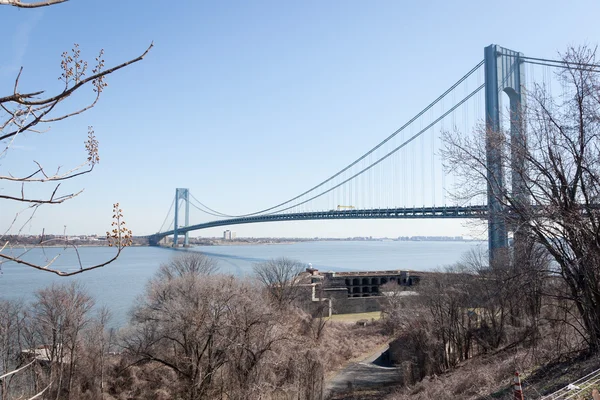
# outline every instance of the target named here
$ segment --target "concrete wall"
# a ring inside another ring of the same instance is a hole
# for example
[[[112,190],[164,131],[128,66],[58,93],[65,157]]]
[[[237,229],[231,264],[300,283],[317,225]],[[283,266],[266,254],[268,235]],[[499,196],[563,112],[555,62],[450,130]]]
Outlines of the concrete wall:
[[[360,313],[368,312],[381,311],[381,306],[380,301],[381,297],[365,297],[347,298],[340,299],[332,299],[332,313],[335,314]]]
[[[319,293],[320,285],[308,285],[303,288],[302,304],[302,308],[307,312],[315,317],[319,316],[326,317],[335,314],[359,313],[381,311],[380,301],[384,299],[383,297],[363,297],[349,298],[347,288],[325,288]]]
[[[314,317],[327,317],[331,316],[332,305],[332,301],[329,299],[322,299],[320,300],[311,300],[303,302],[302,305],[303,310]]]
[[[306,285],[301,285],[299,288],[301,292],[300,303],[302,309],[314,317],[327,317],[331,316],[332,302],[321,290],[321,284],[308,284]]]

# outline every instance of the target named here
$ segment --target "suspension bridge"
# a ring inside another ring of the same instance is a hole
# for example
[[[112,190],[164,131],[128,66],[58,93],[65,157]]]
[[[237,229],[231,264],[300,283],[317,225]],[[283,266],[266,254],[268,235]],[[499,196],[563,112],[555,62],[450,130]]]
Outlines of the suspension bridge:
[[[468,197],[461,197],[462,184],[454,172],[456,166],[448,164],[443,155],[444,142],[439,136],[445,132],[458,132],[462,135],[486,134],[504,129],[510,132],[511,141],[525,142],[525,136],[520,119],[526,96],[526,90],[537,85],[552,92],[554,68],[565,68],[561,61],[530,57],[496,45],[490,45],[484,49],[484,58],[436,99],[402,126],[347,166],[310,188],[291,198],[260,210],[235,214],[220,212],[197,199],[188,189],[178,188],[168,213],[158,233],[150,236],[150,243],[155,245],[168,236],[173,236],[173,243],[178,245],[180,236],[184,237],[183,244],[188,245],[189,232],[206,228],[251,223],[314,220],[458,218],[488,219],[488,242],[490,253],[508,246],[508,228],[501,214],[502,206],[494,194],[505,190],[520,191],[524,183],[502,164],[498,148],[486,144],[487,190],[470,191]],[[203,222],[190,223],[190,206],[202,214]],[[512,165],[518,167],[523,160],[513,155]],[[185,219],[181,224],[181,213]]]

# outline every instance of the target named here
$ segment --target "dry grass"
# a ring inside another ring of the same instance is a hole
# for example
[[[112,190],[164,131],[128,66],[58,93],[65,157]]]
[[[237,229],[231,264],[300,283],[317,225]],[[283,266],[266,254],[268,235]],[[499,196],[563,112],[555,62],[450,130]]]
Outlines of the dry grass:
[[[546,365],[536,369],[528,376],[528,386],[535,388],[538,393],[549,394],[554,394],[557,390],[565,388],[569,384],[574,383],[581,390],[561,390],[558,396],[551,398],[556,400],[569,398],[575,400],[583,399],[587,400],[591,400],[591,393],[594,388],[600,388],[600,384],[598,380],[600,375],[596,374],[588,376],[592,371],[597,371],[600,367],[600,357],[585,355],[574,359]],[[588,379],[578,381],[586,375]]]
[[[460,364],[455,370],[438,376],[428,377],[413,386],[398,388],[396,392],[383,398],[387,400],[420,400],[454,398],[477,400],[489,400],[494,399],[505,400],[512,399],[513,394],[510,386],[514,372],[518,370],[521,374],[524,395],[526,399],[538,399],[571,382],[600,366],[600,361],[597,357],[576,359],[550,366],[538,366],[528,350],[523,349],[489,356],[479,356]],[[581,398],[587,400],[591,396]]]
[[[414,385],[401,388],[395,393],[387,397],[386,400],[418,400],[450,398],[456,398],[477,400],[490,399],[511,399],[512,393],[509,389],[510,382],[515,370],[524,371],[527,357],[526,353],[521,353],[517,353],[497,355],[492,357],[481,356],[464,362],[454,370],[439,376],[428,377]]]
[[[332,394],[327,400],[381,400],[385,394],[389,393],[391,389],[389,388],[384,388],[380,389],[366,389]]]

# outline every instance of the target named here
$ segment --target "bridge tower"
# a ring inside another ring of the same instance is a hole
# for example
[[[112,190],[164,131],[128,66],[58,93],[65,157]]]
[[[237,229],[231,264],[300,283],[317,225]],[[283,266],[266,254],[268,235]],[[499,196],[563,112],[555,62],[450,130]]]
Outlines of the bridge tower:
[[[502,106],[500,92],[505,92],[509,97],[510,134],[511,143],[519,143],[520,145],[512,146],[511,163],[512,197],[518,201],[527,201],[521,171],[523,171],[524,163],[523,155],[518,149],[525,144],[524,124],[521,115],[523,106],[522,85],[525,81],[524,68],[522,60],[523,54],[494,45],[490,45],[484,49],[485,75],[486,144],[488,187],[488,207],[489,211],[488,232],[488,239],[490,262],[498,252],[508,248],[508,238],[506,222],[502,213],[503,206],[499,200],[505,189],[505,185],[501,147],[498,145],[497,134],[501,129],[500,111]],[[519,233],[514,231],[514,239],[518,240]]]
[[[185,203],[185,227],[189,226],[189,189],[185,188],[176,188],[175,201],[174,226],[174,233],[173,246],[176,247],[178,243],[178,230],[179,204],[179,200],[183,200]],[[184,246],[189,246],[189,233],[185,231],[184,242]]]

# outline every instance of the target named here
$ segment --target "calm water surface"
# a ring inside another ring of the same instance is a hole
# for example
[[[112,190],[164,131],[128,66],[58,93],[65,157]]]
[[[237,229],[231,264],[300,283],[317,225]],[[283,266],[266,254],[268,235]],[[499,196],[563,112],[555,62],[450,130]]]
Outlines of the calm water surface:
[[[289,244],[229,246],[198,246],[189,250],[202,252],[217,260],[221,272],[241,276],[252,274],[252,264],[281,256],[293,258],[305,263],[310,263],[319,270],[343,271],[362,270],[392,270],[397,269],[430,270],[459,261],[463,254],[474,248],[485,250],[486,243],[478,242],[407,242],[385,241],[320,241]],[[64,278],[10,263],[3,264],[0,276],[0,298],[33,300],[35,291],[54,282],[68,282],[74,280],[82,282],[99,305],[106,305],[113,312],[113,324],[117,327],[126,323],[127,313],[137,296],[141,294],[147,281],[155,272],[161,263],[166,262],[179,251],[154,247],[133,247],[125,250],[117,261],[105,267],[73,277]],[[26,260],[42,263],[61,253],[54,265],[59,268],[77,265],[77,256],[73,250],[51,249],[35,249],[24,256]],[[87,247],[78,249],[84,265],[92,265],[110,258],[114,253],[113,249],[105,247]]]

